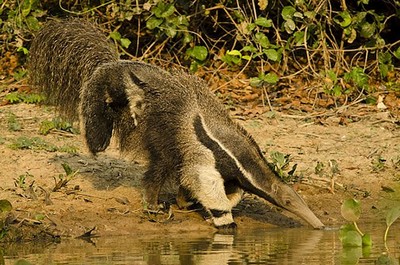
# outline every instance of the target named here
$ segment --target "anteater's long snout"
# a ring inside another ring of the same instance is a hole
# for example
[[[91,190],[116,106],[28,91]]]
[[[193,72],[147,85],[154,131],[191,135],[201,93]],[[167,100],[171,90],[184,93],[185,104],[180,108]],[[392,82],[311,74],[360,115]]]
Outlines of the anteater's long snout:
[[[300,197],[298,193],[289,186],[283,183],[275,183],[272,185],[272,189],[275,196],[275,201],[277,205],[295,214],[310,224],[313,228],[318,229],[323,229],[325,226],[320,220],[308,206],[304,200]]]

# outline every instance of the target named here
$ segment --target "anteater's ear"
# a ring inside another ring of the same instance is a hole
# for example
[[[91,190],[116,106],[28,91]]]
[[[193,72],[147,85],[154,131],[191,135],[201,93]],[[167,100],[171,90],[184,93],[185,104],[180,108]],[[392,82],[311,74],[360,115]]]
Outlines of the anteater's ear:
[[[106,91],[110,83],[106,82],[104,77],[95,72],[91,79],[84,84],[81,91],[80,114],[81,126],[81,130],[84,135],[89,151],[93,154],[105,150],[109,145],[113,129],[113,121],[114,117],[107,101],[109,100]]]

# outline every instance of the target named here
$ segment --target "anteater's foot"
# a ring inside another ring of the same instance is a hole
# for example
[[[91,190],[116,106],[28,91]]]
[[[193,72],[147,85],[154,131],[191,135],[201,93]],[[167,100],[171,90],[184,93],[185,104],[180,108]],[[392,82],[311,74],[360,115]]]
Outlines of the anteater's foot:
[[[237,228],[237,227],[236,223],[232,222],[234,223],[225,224],[225,225],[218,226],[217,225],[218,233],[223,234],[234,234],[236,232]]]
[[[173,214],[172,209],[168,203],[164,202],[157,205],[147,205],[147,207],[145,207],[143,211],[144,213],[147,217],[150,222],[153,222],[164,223],[173,219]]]

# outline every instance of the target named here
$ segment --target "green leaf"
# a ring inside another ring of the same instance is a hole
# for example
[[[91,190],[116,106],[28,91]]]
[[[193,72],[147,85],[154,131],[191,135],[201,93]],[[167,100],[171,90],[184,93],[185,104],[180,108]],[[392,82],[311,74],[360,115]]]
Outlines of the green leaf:
[[[285,6],[282,10],[281,14],[283,19],[286,20],[292,19],[293,16],[296,11],[296,9],[294,7],[290,6]]]
[[[342,245],[345,247],[361,247],[362,245],[362,238],[360,234],[356,231],[347,231],[341,238]]]
[[[269,60],[275,61],[279,61],[280,57],[280,53],[274,49],[267,49],[263,51],[266,56],[267,56]]]
[[[297,12],[297,11],[293,14],[293,18],[294,17],[302,19],[304,18],[303,14],[301,12]]]
[[[121,42],[122,47],[127,48],[130,46],[131,42],[129,39],[125,38],[121,38],[120,42]]]
[[[286,32],[291,34],[295,30],[296,26],[294,21],[292,19],[288,19],[284,24],[284,29],[285,27]]]
[[[121,38],[121,34],[117,31],[113,31],[115,32],[111,32],[109,35],[109,37],[113,39],[114,40],[119,41]]]
[[[172,38],[176,36],[177,32],[176,27],[173,25],[169,24],[166,29],[164,29],[167,36],[171,37]]]
[[[26,55],[30,52],[29,51],[27,48],[21,46],[21,48],[20,46],[17,50],[18,52],[22,52],[25,56]]]
[[[27,18],[26,16],[26,23],[29,29],[33,31],[36,31],[40,29],[39,21],[38,21],[36,17],[32,16],[28,16]]]
[[[263,81],[258,77],[254,77],[250,79],[250,85],[254,87],[261,87],[263,83]]]
[[[333,18],[333,20],[343,28],[345,28],[349,26],[351,24],[352,20],[350,13],[347,11],[343,11],[338,14],[338,15]]]
[[[279,77],[274,73],[269,73],[265,75],[262,80],[268,83],[269,84],[275,84],[279,81]]]
[[[44,220],[46,216],[44,214],[38,213],[40,214],[36,214],[34,217],[35,220],[39,221]]]
[[[236,50],[230,50],[232,51],[227,51],[226,54],[229,55],[241,57],[242,55],[240,51]]]
[[[158,27],[162,24],[164,20],[162,18],[158,18],[153,16],[154,17],[150,17],[146,22],[146,27],[151,30],[152,30]]]
[[[196,61],[192,61],[189,68],[190,72],[194,73],[195,72],[198,70],[199,63]]]
[[[295,32],[293,36],[294,36],[295,46],[302,46],[304,44],[304,40],[305,32],[303,31],[299,31]]]
[[[242,51],[247,52],[249,52],[254,53],[258,51],[257,48],[253,47],[255,46],[249,45],[248,46],[244,46],[242,49]]]
[[[5,212],[10,212],[12,210],[12,206],[10,202],[7,200],[3,199],[1,200],[0,201],[0,213]]]
[[[362,238],[362,245],[365,246],[372,246],[372,239],[370,234],[368,233],[367,233],[363,235]]]
[[[204,61],[206,60],[208,55],[208,51],[206,47],[202,46],[194,46],[193,48],[189,48],[186,53],[191,57],[199,61]]]
[[[176,10],[173,4],[167,4],[164,2],[159,2],[152,10],[157,18],[165,18],[171,16],[175,11]]]
[[[380,63],[379,66],[379,70],[381,77],[385,78],[388,74],[390,70],[390,69],[389,65]]]
[[[326,75],[332,82],[333,83],[337,83],[338,80],[337,77],[336,73],[332,70],[328,70],[326,73]]]
[[[193,36],[186,32],[185,31],[184,36],[182,40],[183,43],[186,44],[190,43],[193,39]]]
[[[400,216],[400,206],[396,206],[398,207],[391,208],[388,212],[386,216],[386,223],[388,227],[392,225]]]
[[[376,26],[375,23],[371,23],[365,22],[361,25],[361,28],[360,35],[365,38],[371,38],[374,34],[376,30]]]
[[[259,32],[260,33],[256,33],[255,36],[257,43],[261,45],[261,47],[266,48],[267,48],[271,45],[270,44],[268,37],[263,33]]]
[[[400,45],[393,53],[394,56],[398,59],[400,59]]]
[[[71,167],[66,163],[62,163],[62,166],[67,176],[69,176],[73,174],[74,173]]]
[[[348,199],[344,201],[341,207],[341,213],[342,215],[347,221],[354,222],[358,220],[361,214],[361,206],[358,200],[352,199]]]
[[[21,13],[23,17],[27,17],[30,14],[32,5],[32,0],[25,0],[23,1],[22,2],[21,9]]]
[[[272,25],[272,20],[270,19],[268,19],[264,17],[258,17],[255,22],[256,25],[263,27],[270,28]]]
[[[369,78],[367,74],[365,74],[363,69],[359,67],[353,67],[350,72],[344,74],[344,80],[347,82],[351,82],[360,88],[367,88],[368,86],[368,82]]]

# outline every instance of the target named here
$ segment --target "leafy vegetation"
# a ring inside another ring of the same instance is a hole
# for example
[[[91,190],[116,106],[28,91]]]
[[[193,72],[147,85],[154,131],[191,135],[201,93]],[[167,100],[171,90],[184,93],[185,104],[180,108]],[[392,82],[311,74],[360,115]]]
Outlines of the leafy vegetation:
[[[20,131],[22,129],[22,125],[21,124],[17,119],[16,115],[15,114],[10,112],[7,116],[8,130],[13,131]]]
[[[340,229],[339,237],[342,243],[342,246],[346,249],[357,247],[367,248],[365,252],[366,254],[368,249],[372,246],[372,240],[370,234],[362,232],[358,226],[357,223],[361,216],[361,205],[359,201],[354,199],[348,199],[343,202],[341,209],[341,213],[344,218],[351,223],[343,225]],[[388,256],[389,250],[387,246],[387,238],[389,230],[392,225],[400,216],[400,206],[397,205],[389,209],[386,214],[386,229],[383,238],[385,246],[385,250],[382,255],[378,259],[376,264],[397,264],[392,257]]]
[[[286,172],[289,168],[289,164],[291,161],[290,154],[284,154],[280,152],[276,151],[272,151],[270,154],[271,158],[271,162],[270,164],[271,166],[281,179],[286,182],[293,182],[297,181],[296,177],[294,174],[296,170],[298,164],[294,164],[290,170],[290,171]]]
[[[65,174],[59,174],[58,178],[60,179],[56,180],[56,178],[54,178],[55,182],[54,189],[53,187],[52,191],[55,192],[66,186],[76,175],[79,171],[79,170],[74,171],[67,163],[63,163],[62,166],[65,172]]]
[[[58,151],[62,152],[75,153],[77,150],[77,148],[73,146],[66,146],[68,145],[61,146],[57,146],[47,142],[41,138],[39,137],[30,137],[20,136],[15,139],[14,138],[9,146],[9,147],[13,149],[23,149],[40,150],[44,150],[50,152],[54,152]]]
[[[213,69],[229,68],[243,72],[251,79],[251,85],[258,87],[268,87],[289,81],[298,76],[307,80],[319,80],[323,91],[336,99],[345,98],[346,102],[359,99],[366,95],[376,96],[382,86],[385,90],[399,92],[395,70],[399,63],[400,55],[400,37],[397,33],[397,26],[400,20],[400,3],[396,1],[363,0],[359,1],[311,1],[307,0],[295,1],[212,1],[198,0],[189,2],[168,0],[152,1],[63,1],[13,0],[4,2],[0,8],[0,26],[2,30],[0,41],[5,44],[0,47],[2,62],[0,68],[1,76],[9,76],[19,81],[26,73],[25,65],[33,32],[41,28],[48,17],[78,16],[97,21],[106,33],[119,49],[123,58],[135,57],[144,60],[157,60],[159,64],[180,64],[195,72],[201,67]],[[22,101],[19,95],[8,95],[10,102]],[[376,81],[382,82],[383,86],[376,85]]]
[[[12,104],[19,103],[24,103],[33,104],[42,102],[44,99],[44,97],[42,95],[33,93],[25,93],[13,92],[8,94],[7,94],[4,99]]]
[[[73,127],[71,123],[65,121],[61,118],[57,117],[58,118],[53,118],[51,121],[47,120],[45,120],[41,122],[39,130],[40,134],[45,135],[49,134],[52,130],[59,130],[75,134],[80,133],[77,129]]]

